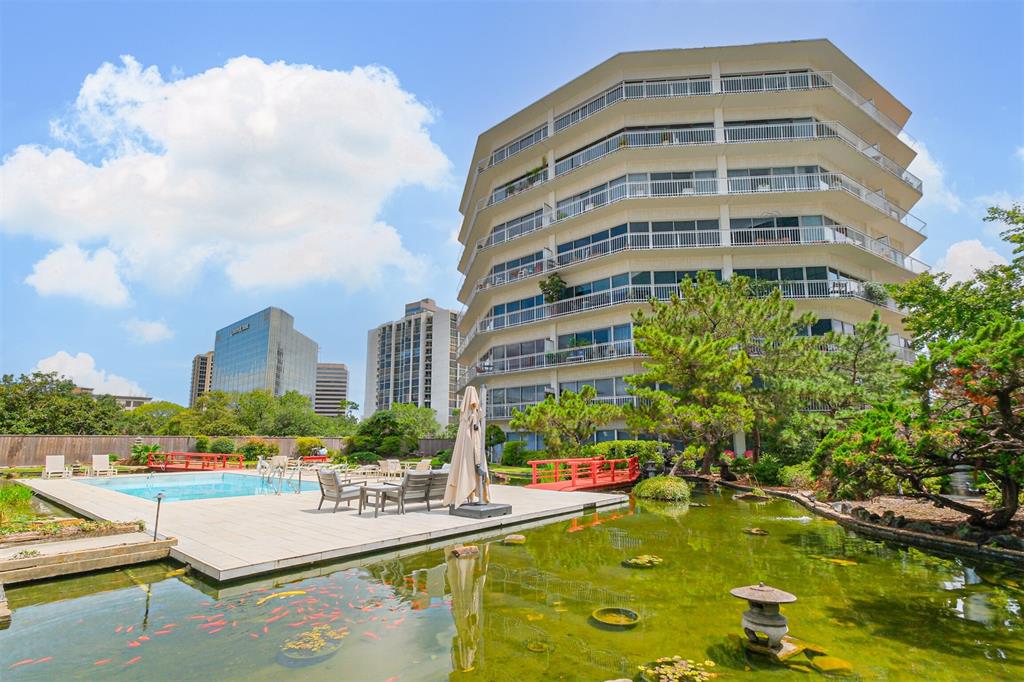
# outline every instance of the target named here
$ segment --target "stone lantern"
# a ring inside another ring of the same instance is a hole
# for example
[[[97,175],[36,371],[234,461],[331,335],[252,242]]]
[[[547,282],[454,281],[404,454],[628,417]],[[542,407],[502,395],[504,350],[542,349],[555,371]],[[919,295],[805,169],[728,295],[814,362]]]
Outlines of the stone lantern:
[[[786,653],[784,649],[789,648],[783,639],[788,632],[788,621],[780,612],[780,604],[796,602],[797,598],[791,594],[766,585],[762,581],[759,584],[736,588],[729,592],[734,596],[748,601],[749,609],[742,614],[742,625],[748,640],[748,649],[776,656]]]

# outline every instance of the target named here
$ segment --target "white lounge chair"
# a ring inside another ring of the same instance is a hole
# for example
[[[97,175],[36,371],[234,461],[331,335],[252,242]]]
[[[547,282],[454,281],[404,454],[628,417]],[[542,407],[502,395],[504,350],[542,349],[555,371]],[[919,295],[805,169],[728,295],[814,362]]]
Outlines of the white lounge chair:
[[[381,473],[386,477],[401,477],[403,474],[400,461],[396,459],[389,459],[384,461],[384,466]]]
[[[70,471],[65,464],[65,457],[62,455],[53,455],[45,457],[45,466],[43,474],[43,478],[55,478],[53,477],[65,478],[70,476]]]
[[[117,475],[117,468],[111,466],[109,455],[93,455],[92,458],[91,475],[96,476],[112,476]]]
[[[419,461],[415,466],[415,471],[429,471],[431,468],[431,458],[424,458]]]

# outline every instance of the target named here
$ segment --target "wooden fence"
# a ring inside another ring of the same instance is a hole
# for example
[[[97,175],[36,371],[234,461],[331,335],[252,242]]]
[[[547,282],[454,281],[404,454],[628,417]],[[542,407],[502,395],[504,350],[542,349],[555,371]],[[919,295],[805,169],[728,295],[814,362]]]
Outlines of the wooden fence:
[[[132,445],[137,441],[147,444],[157,444],[165,452],[194,452],[195,438],[183,436],[108,436],[74,435],[0,435],[0,467],[31,466],[42,466],[47,455],[65,455],[67,465],[75,463],[89,464],[93,454],[113,454],[124,460],[130,455]],[[295,437],[263,437],[263,439],[277,444],[281,454],[295,455]],[[326,447],[335,450],[342,448],[342,438],[322,438]],[[243,444],[248,437],[235,437],[236,444]]]

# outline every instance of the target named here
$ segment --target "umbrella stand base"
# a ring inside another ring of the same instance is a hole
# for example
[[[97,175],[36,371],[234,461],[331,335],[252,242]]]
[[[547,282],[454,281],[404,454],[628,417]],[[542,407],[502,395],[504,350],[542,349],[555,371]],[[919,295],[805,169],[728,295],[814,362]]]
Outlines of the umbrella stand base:
[[[511,505],[507,504],[491,503],[479,504],[467,503],[458,507],[449,507],[449,514],[455,516],[478,519],[489,518],[511,514]]]

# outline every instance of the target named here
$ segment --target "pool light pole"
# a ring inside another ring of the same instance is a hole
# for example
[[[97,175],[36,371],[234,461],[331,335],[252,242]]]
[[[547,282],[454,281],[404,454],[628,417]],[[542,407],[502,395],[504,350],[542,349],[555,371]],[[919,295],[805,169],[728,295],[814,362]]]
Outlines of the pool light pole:
[[[153,541],[156,542],[157,540],[157,532],[158,528],[161,504],[165,496],[163,492],[159,492],[156,496],[157,505],[156,514],[153,531]]]

